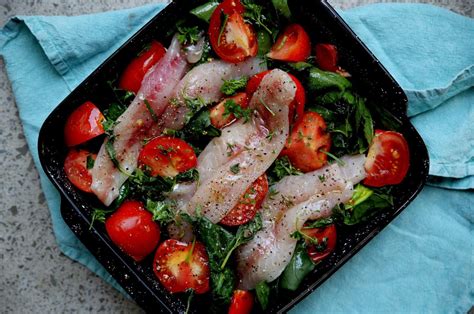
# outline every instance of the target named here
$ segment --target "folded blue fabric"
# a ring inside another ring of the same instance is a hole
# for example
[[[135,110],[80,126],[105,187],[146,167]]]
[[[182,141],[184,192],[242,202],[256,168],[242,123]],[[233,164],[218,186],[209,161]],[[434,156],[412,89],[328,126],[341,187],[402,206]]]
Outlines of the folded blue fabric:
[[[315,292],[296,307],[293,312],[362,312],[366,313],[395,312],[466,312],[474,302],[473,275],[473,190],[459,191],[474,188],[473,106],[474,100],[474,20],[432,6],[407,4],[385,4],[361,7],[341,13],[348,23],[404,88],[409,98],[409,115],[428,146],[431,160],[430,183],[413,203],[386,229]],[[0,33],[0,48],[13,89],[28,143],[41,177],[41,182],[51,213],[55,233],[60,249],[68,256],[82,263],[120,290],[117,283],[80,243],[61,218],[59,210],[60,197],[42,171],[38,161],[37,146],[38,131],[43,121],[57,104],[94,69],[132,34],[162,8],[162,4],[128,10],[76,17],[18,17],[11,20]]]

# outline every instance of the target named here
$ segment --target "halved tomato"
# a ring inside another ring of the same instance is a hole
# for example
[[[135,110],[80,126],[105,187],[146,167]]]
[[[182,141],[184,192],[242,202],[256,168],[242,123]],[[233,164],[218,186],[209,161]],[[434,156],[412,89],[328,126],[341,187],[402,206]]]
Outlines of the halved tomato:
[[[211,17],[208,31],[211,45],[213,49],[219,57],[228,62],[237,63],[242,61],[249,57],[255,56],[258,51],[257,37],[251,25],[245,22],[243,16],[245,9],[239,0],[225,0],[217,6]]]
[[[247,314],[251,313],[253,307],[254,299],[254,298],[251,292],[244,290],[235,290],[232,297],[231,302],[231,304],[229,309],[228,314]]]
[[[285,28],[284,32],[280,35],[268,54],[266,55],[270,58],[277,60],[289,62],[297,62],[304,61],[310,56],[311,52],[311,44],[310,39],[308,35],[302,26],[298,24],[291,24]]]
[[[336,226],[334,224],[319,228],[304,229],[300,230],[309,238],[315,239],[313,240],[306,239],[307,249],[308,254],[314,263],[318,263],[319,262],[331,254],[335,249],[337,241],[337,235]],[[317,241],[317,244],[313,243]]]
[[[70,147],[83,143],[91,139],[104,133],[104,129],[102,125],[102,122],[105,118],[97,107],[92,102],[88,101],[77,107],[68,118],[65,125],[64,134],[66,145]]]
[[[300,81],[293,75],[288,73],[288,74],[292,79],[296,86],[295,98],[290,105],[289,110],[289,115],[290,121],[295,120],[302,116],[304,112],[304,108],[306,100],[304,87]],[[257,74],[251,77],[247,83],[246,92],[249,98],[250,99],[257,89],[266,74],[272,71],[268,70]],[[296,116],[294,119],[294,113],[296,109]]]
[[[145,145],[139,155],[138,162],[139,167],[143,169],[147,168],[152,176],[173,177],[181,173],[196,167],[197,163],[197,159],[193,148],[183,140],[176,138],[164,136],[160,136],[152,140]]]
[[[133,59],[124,71],[120,79],[119,86],[120,88],[137,94],[141,86],[141,84],[146,73],[154,65],[166,54],[166,50],[160,42],[153,40],[147,48],[143,51],[135,58]]]
[[[401,183],[407,174],[409,167],[409,159],[410,161],[408,144],[402,134],[392,131],[388,131],[376,130],[374,138],[370,146],[365,166],[367,176],[363,182],[366,186],[378,187],[397,184]]]
[[[113,242],[123,251],[137,261],[141,261],[155,249],[159,242],[160,236],[160,228],[152,219],[153,215],[145,209],[142,203],[137,201],[125,201],[111,216],[106,219],[105,224],[107,233]]]
[[[70,182],[75,186],[81,190],[88,193],[92,192],[91,188],[92,180],[92,176],[87,166],[88,158],[95,160],[97,155],[90,152],[86,150],[71,149],[68,153],[64,162],[64,167],[66,175]]]
[[[209,278],[210,274],[209,265],[209,259],[204,245],[199,242],[187,243],[181,242],[174,239],[168,239],[161,244],[155,254],[153,266],[153,271],[160,282],[169,292],[173,293],[184,292],[189,289],[193,289],[198,294],[206,293],[209,289]]]
[[[254,218],[257,212],[260,208],[267,193],[269,188],[268,184],[268,180],[266,174],[263,174],[247,189],[245,193],[240,199],[236,206],[230,211],[227,214],[219,223],[229,226],[236,226],[244,224],[248,222]]]
[[[288,156],[292,164],[297,168],[304,172],[309,172],[320,168],[326,164],[327,160],[327,154],[323,152],[329,152],[331,144],[330,135],[326,131],[326,125],[324,120],[318,113],[312,112],[305,112],[302,116],[295,124],[285,146],[285,147],[281,153],[282,156]]]
[[[236,119],[233,113],[226,115],[225,112],[225,104],[228,100],[232,100],[238,105],[243,108],[248,108],[248,98],[246,93],[238,93],[231,97],[226,98],[217,105],[210,109],[210,118],[211,124],[215,127],[220,129],[224,127],[229,125],[236,120]]]

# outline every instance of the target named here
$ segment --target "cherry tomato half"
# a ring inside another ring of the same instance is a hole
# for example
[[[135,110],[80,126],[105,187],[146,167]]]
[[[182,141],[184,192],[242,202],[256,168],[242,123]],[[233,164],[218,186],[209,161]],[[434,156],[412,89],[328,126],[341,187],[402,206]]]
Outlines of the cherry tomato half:
[[[225,104],[228,100],[232,100],[238,105],[243,108],[248,108],[248,98],[246,93],[238,93],[231,97],[226,98],[217,105],[210,109],[210,120],[212,125],[217,128],[221,129],[229,125],[236,120],[235,116],[231,113],[232,114],[225,115]]]
[[[277,60],[289,62],[298,62],[306,60],[310,56],[311,52],[311,46],[310,39],[308,35],[302,26],[298,24],[291,24],[285,28],[284,32],[280,35],[268,54],[266,55],[270,58]]]
[[[160,282],[166,289],[172,293],[183,292],[189,289],[193,289],[198,294],[206,293],[209,289],[209,279],[210,273],[208,256],[204,245],[198,242],[192,243],[186,243],[178,241],[174,239],[168,239],[161,244],[155,254],[153,266],[153,271]]]
[[[316,59],[320,69],[327,71],[336,72],[339,68],[337,64],[338,62],[338,52],[336,46],[329,44],[316,44],[315,49]]]
[[[409,165],[409,149],[406,141],[402,134],[392,131],[388,131],[376,130],[374,138],[370,146],[365,166],[367,176],[363,182],[366,186],[378,187],[397,184],[401,183],[408,171]]]
[[[105,223],[106,231],[113,242],[123,251],[137,261],[141,261],[154,250],[159,242],[160,236],[160,228],[152,219],[153,215],[145,209],[142,203],[137,201],[125,201],[111,216],[106,219]]]
[[[150,46],[140,53],[137,57],[133,59],[124,71],[120,79],[119,86],[120,88],[137,94],[141,86],[144,77],[147,71],[153,67],[166,53],[166,50],[161,43],[154,40],[150,44]]]
[[[83,143],[91,139],[104,133],[104,130],[102,124],[104,117],[98,108],[91,102],[87,101],[77,108],[72,113],[68,118],[65,125],[64,133],[66,145],[70,147]]]
[[[180,173],[184,172],[197,166],[197,159],[194,151],[191,146],[181,139],[165,136],[161,136],[152,140],[145,145],[139,155],[138,162],[140,168],[148,168],[150,171],[152,176],[173,177]]]
[[[211,17],[208,31],[211,45],[213,49],[219,57],[228,62],[237,63],[242,61],[249,57],[255,56],[258,51],[257,37],[251,25],[245,22],[243,16],[245,9],[239,0],[224,0],[214,11]]]
[[[68,153],[65,160],[64,165],[65,172],[67,177],[72,184],[81,190],[88,193],[92,192],[91,188],[92,180],[92,176],[90,172],[87,168],[87,161],[88,157],[94,160],[97,155],[93,154],[88,151],[84,150],[71,149]]]
[[[285,146],[285,147],[281,153],[282,156],[288,156],[292,164],[303,172],[309,172],[320,168],[326,164],[327,160],[327,155],[322,151],[329,152],[331,144],[330,135],[326,131],[326,125],[324,120],[318,113],[312,112],[306,112],[295,124]]]
[[[317,240],[317,245],[308,239],[306,240],[307,246],[307,251],[309,256],[315,264],[319,262],[331,254],[335,249],[337,241],[337,237],[336,227],[334,224],[319,228],[306,229],[304,228],[300,231],[309,237]]]
[[[293,75],[288,73],[291,78],[296,86],[295,98],[290,105],[289,111],[289,115],[290,121],[293,121],[294,113],[296,109],[296,119],[302,116],[304,112],[304,108],[306,100],[305,91],[303,86],[301,82]],[[272,71],[268,70],[257,74],[251,77],[247,83],[246,92],[249,98],[250,99],[257,89],[266,74]]]
[[[229,226],[236,226],[244,224],[248,222],[254,218],[257,212],[260,208],[267,193],[269,188],[268,184],[268,180],[266,174],[263,174],[248,188],[235,207],[227,213],[227,214],[219,223]]]
[[[244,290],[235,290],[232,297],[231,302],[230,308],[229,309],[228,314],[247,314],[251,313],[252,307],[253,309],[254,298],[251,292]]]

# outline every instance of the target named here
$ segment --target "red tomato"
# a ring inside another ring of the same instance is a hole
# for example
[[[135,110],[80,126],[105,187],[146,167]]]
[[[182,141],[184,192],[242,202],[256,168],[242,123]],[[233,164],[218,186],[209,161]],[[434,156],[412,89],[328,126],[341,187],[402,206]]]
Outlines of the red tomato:
[[[267,193],[269,188],[266,174],[263,174],[247,189],[245,193],[240,199],[236,206],[230,211],[227,214],[219,223],[229,226],[236,226],[244,224],[253,219],[260,208]]]
[[[246,93],[238,93],[231,97],[226,98],[217,105],[210,109],[210,118],[211,124],[215,127],[220,129],[224,127],[229,125],[236,120],[234,114],[225,115],[225,105],[226,101],[230,100],[234,100],[236,104],[243,108],[248,108],[248,98]]]
[[[120,79],[119,86],[120,88],[137,94],[141,86],[144,77],[147,71],[161,59],[165,55],[166,51],[162,44],[154,40],[153,40],[148,48],[140,53],[137,57],[133,59],[124,71]]]
[[[174,239],[168,239],[161,244],[155,254],[153,267],[154,273],[164,287],[172,293],[183,292],[189,289],[193,289],[198,294],[202,294],[209,291],[209,279],[210,273],[208,256],[204,245],[198,242],[193,243],[186,243],[178,241]]]
[[[102,124],[104,117],[98,108],[91,102],[87,101],[72,112],[72,113],[68,118],[65,125],[64,133],[66,145],[70,147],[83,143],[91,139],[104,133],[104,130]]]
[[[306,60],[310,56],[311,52],[311,46],[310,39],[308,35],[301,25],[297,24],[292,24],[287,26],[283,33],[277,39],[277,40],[267,55],[270,58],[277,60],[291,62],[298,62]]]
[[[366,186],[378,187],[397,184],[401,183],[408,171],[409,165],[409,149],[406,141],[402,134],[392,131],[388,131],[376,130],[374,138],[370,146],[365,166],[367,172],[367,176],[363,182]]]
[[[323,151],[329,152],[331,144],[330,135],[326,131],[326,125],[324,120],[318,113],[312,112],[305,112],[302,116],[295,124],[285,146],[285,147],[281,153],[282,156],[288,156],[292,164],[303,172],[309,172],[320,168],[326,164],[327,160],[327,155]]]
[[[160,228],[152,219],[153,215],[145,209],[142,203],[137,201],[125,201],[111,216],[106,219],[105,223],[106,231],[111,239],[119,248],[136,261],[141,261],[154,250],[159,242],[160,236]]]
[[[336,46],[329,44],[316,44],[315,49],[316,59],[320,68],[326,71],[336,72],[340,69],[337,64],[338,62],[338,54]]]
[[[302,116],[304,112],[305,100],[306,102],[305,92],[304,88],[301,82],[293,75],[288,73],[288,74],[292,79],[296,86],[295,98],[290,105],[289,111],[289,115],[290,121],[293,121],[294,113],[296,107],[296,113],[298,118]],[[266,74],[267,74],[272,70],[268,70],[257,74],[251,77],[248,82],[246,88],[246,92],[249,98],[250,99],[257,89]]]
[[[245,9],[239,0],[225,0],[217,6],[211,17],[208,31],[211,45],[213,49],[219,57],[228,62],[237,63],[242,61],[249,57],[255,56],[258,51],[257,37],[251,25],[245,22],[242,15]]]
[[[92,180],[92,176],[90,172],[87,168],[87,157],[90,156],[90,158],[95,159],[97,155],[85,150],[79,150],[73,149],[68,152],[65,160],[64,165],[65,172],[67,177],[72,184],[81,190],[85,192],[92,192],[91,188]]]
[[[138,161],[139,167],[149,169],[152,176],[173,177],[180,173],[184,172],[197,166],[197,159],[194,151],[191,146],[181,139],[171,137],[161,136],[152,140],[145,145],[139,155]]]
[[[228,314],[250,314],[253,306],[254,300],[252,293],[248,291],[244,290],[235,290],[233,296],[231,300],[231,303]]]
[[[336,226],[334,224],[320,228],[304,229],[300,230],[307,236],[317,240],[318,244],[313,243],[307,239],[306,242],[308,246],[307,249],[308,254],[314,263],[318,263],[319,262],[331,254],[335,249],[337,241],[337,237]]]

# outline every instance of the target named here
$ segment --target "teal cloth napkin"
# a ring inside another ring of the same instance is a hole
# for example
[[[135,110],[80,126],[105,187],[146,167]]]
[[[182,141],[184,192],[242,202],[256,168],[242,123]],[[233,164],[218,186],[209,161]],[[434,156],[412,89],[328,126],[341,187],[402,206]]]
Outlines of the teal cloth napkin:
[[[401,215],[325,283],[294,309],[295,313],[312,312],[362,312],[367,313],[404,312],[465,313],[474,303],[473,205],[474,201],[474,113],[474,20],[428,5],[404,4],[369,5],[340,13],[345,20],[392,74],[404,89],[409,99],[408,115],[427,144],[431,160],[429,184]],[[42,122],[60,101],[109,55],[156,13],[162,9],[162,4],[93,15],[70,17],[15,17],[0,32],[0,48],[12,86],[28,143],[41,177],[41,182],[51,213],[54,230],[60,249],[68,256],[85,265],[115,287],[123,292],[113,279],[76,238],[63,221],[59,213],[60,197],[43,172],[38,162],[37,139]]]

